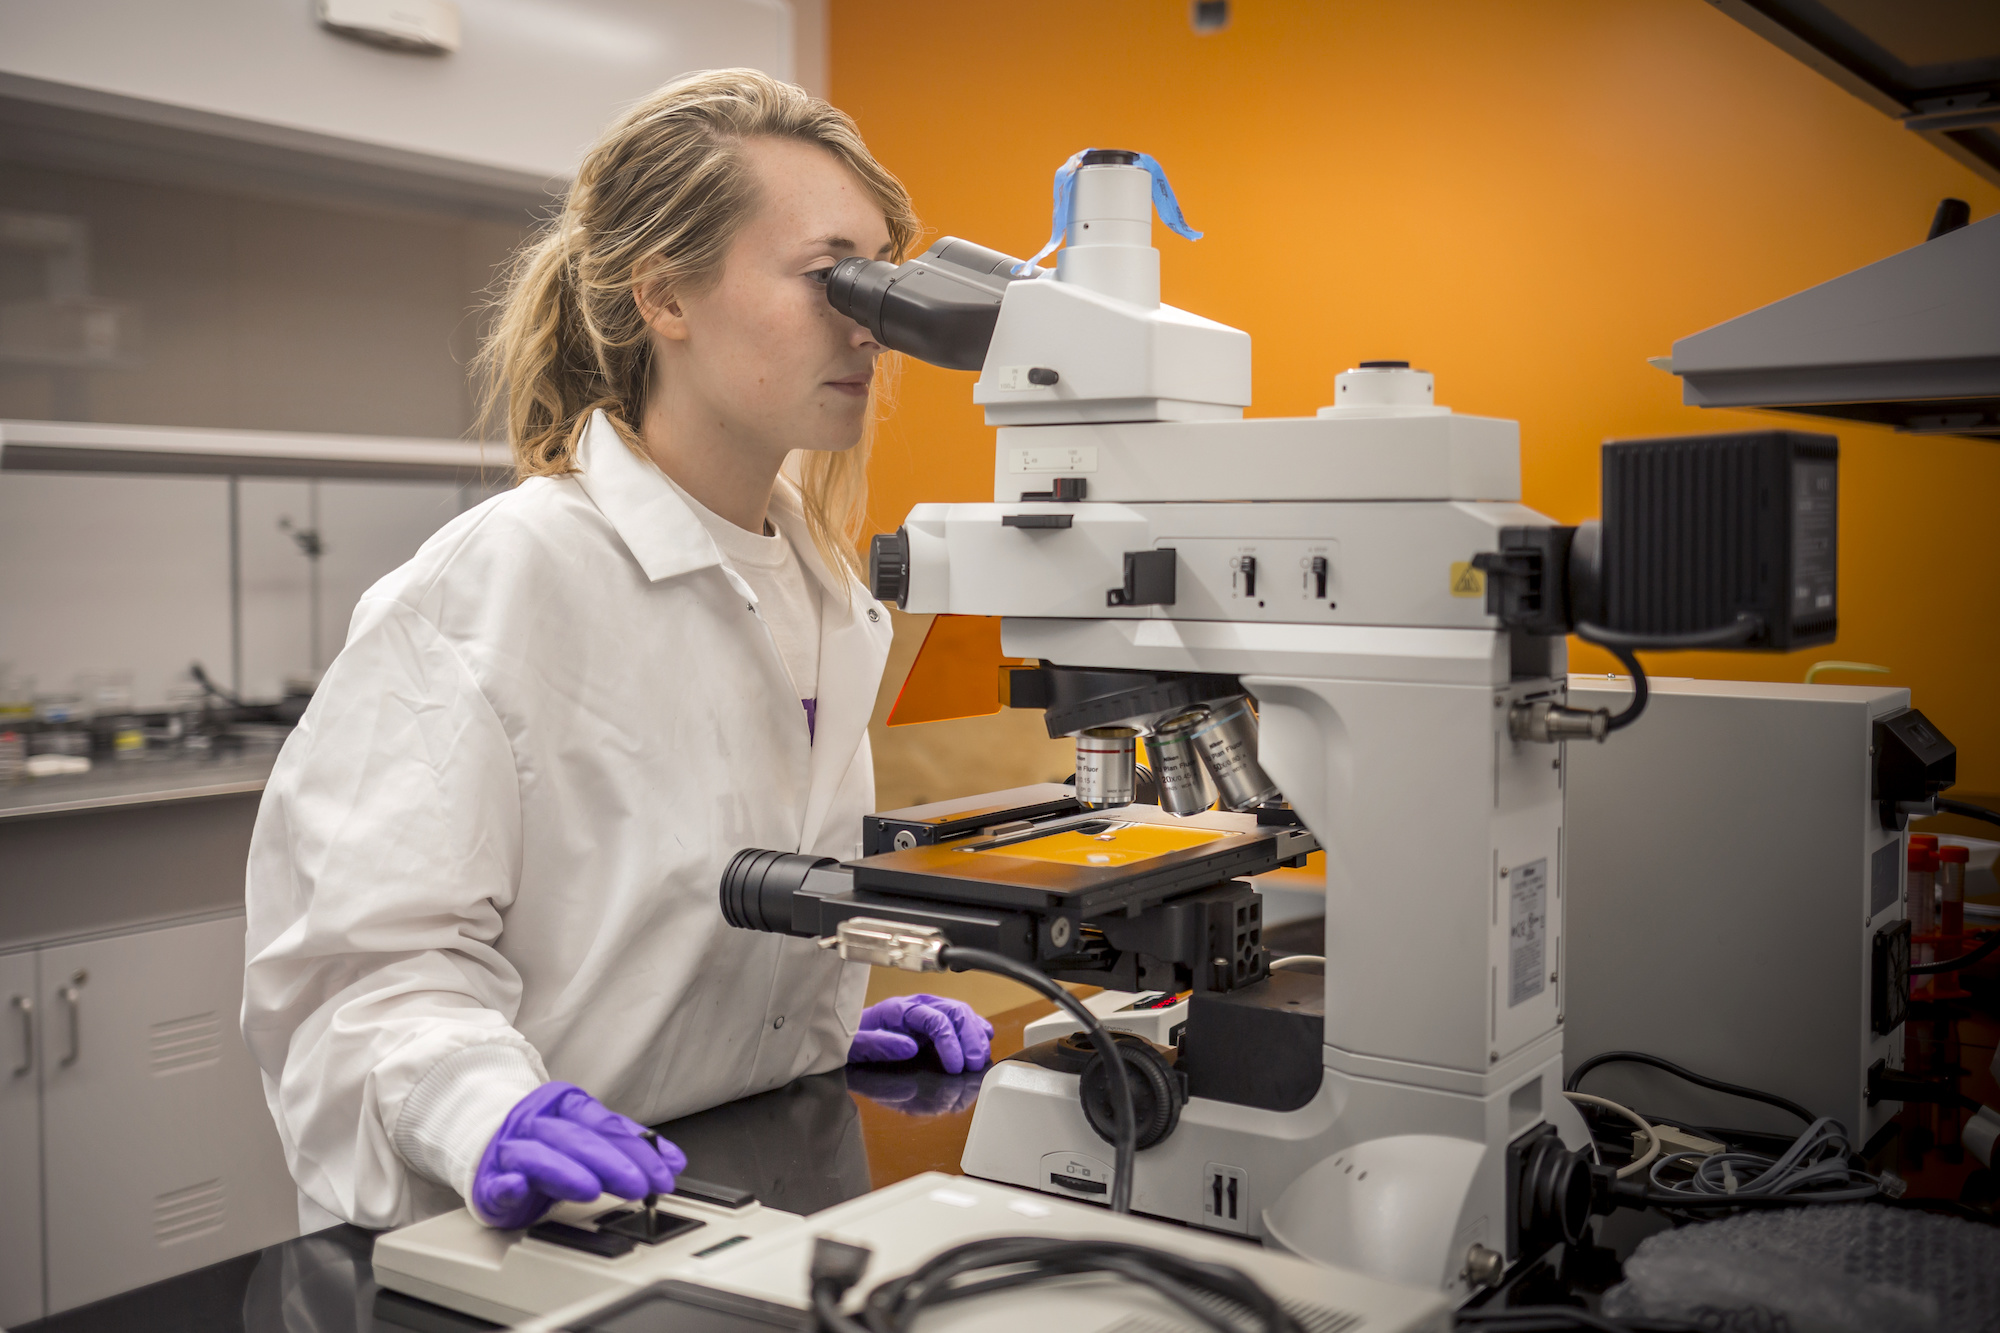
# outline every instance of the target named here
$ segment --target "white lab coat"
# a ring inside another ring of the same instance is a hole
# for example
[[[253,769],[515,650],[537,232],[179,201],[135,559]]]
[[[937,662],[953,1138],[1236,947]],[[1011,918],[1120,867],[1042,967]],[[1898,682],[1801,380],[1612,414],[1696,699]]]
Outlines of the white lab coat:
[[[718,912],[718,878],[738,848],[763,847],[854,857],[874,793],[867,728],[891,638],[888,613],[851,577],[831,574],[817,555],[790,483],[781,483],[770,516],[824,587],[816,742],[753,595],[673,488],[598,415],[585,434],[574,476],[532,479],[452,521],[358,603],[347,641],[276,764],[260,808],[247,872],[248,934],[243,1022],[296,1183],[320,1207],[363,1226],[394,1226],[459,1205],[456,1194],[410,1171],[391,1145],[408,1094],[440,1060],[482,1042],[516,1046],[549,1078],[573,1082],[640,1122],[660,1122],[843,1064],[863,1002],[866,973],[797,939],[728,928]]]

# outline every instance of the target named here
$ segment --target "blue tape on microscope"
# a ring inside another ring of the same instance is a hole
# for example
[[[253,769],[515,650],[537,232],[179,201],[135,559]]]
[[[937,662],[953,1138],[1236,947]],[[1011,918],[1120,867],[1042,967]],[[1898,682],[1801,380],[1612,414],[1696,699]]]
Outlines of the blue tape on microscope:
[[[1087,149],[1076,153],[1059,168],[1054,177],[1054,207],[1051,233],[1047,243],[1022,266],[1031,267],[1058,247],[1065,240],[1075,175],[1083,158],[1096,149]],[[1153,202],[1162,221],[1174,232],[1191,241],[1202,239],[1203,233],[1194,229],[1187,223],[1163,168],[1151,155],[1138,152],[1136,164],[1147,171],[1151,177]]]

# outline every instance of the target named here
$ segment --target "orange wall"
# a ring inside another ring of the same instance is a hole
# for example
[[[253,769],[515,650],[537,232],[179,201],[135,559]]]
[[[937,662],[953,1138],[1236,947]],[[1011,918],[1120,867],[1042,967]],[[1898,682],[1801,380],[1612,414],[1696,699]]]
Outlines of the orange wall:
[[[1597,445],[1609,437],[1799,424],[1807,419],[1683,408],[1677,381],[1645,364],[1686,335],[1921,241],[1938,198],[1956,194],[1981,218],[2000,208],[2000,191],[1698,0],[1435,0],[1406,4],[1236,1],[1230,30],[1196,37],[1179,0],[964,3],[832,0],[832,97],[857,118],[873,149],[909,186],[928,227],[1026,256],[1047,234],[1052,170],[1085,145],[1143,148],[1162,160],[1202,241],[1191,245],[1156,226],[1166,301],[1247,330],[1255,337],[1255,415],[1306,415],[1331,399],[1334,374],[1364,358],[1406,358],[1435,372],[1440,403],[1521,421],[1526,502],[1563,522],[1597,513]],[[1988,681],[2000,644],[2000,572],[1990,515],[2000,491],[2000,443],[1915,438],[1824,422],[1842,440],[1841,639],[1799,655],[1653,654],[1656,674],[1799,680],[1810,661],[1834,657],[1889,664],[1893,676],[1843,680],[1902,684],[1960,746],[1961,792],[2000,793],[2000,715]],[[919,500],[990,500],[992,435],[969,400],[972,376],[909,365],[873,465],[875,527],[890,528]],[[1572,643],[1577,670],[1613,670],[1609,657]]]

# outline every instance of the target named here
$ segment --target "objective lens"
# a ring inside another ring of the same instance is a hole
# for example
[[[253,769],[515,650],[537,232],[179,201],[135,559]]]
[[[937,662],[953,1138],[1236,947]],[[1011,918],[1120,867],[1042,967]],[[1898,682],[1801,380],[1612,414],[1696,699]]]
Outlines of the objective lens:
[[[1196,707],[1159,723],[1146,739],[1147,752],[1157,781],[1160,808],[1177,815],[1193,814],[1207,809],[1215,800],[1192,733],[1210,716],[1206,709]]]
[[[1280,795],[1278,789],[1261,767],[1257,758],[1258,740],[1257,723],[1246,695],[1238,698],[1215,707],[1210,718],[1194,730],[1193,739],[1215,782],[1223,807],[1233,811],[1246,810]]]
[[[1079,802],[1092,809],[1129,805],[1136,799],[1136,730],[1128,727],[1104,727],[1085,730],[1076,735],[1076,795]]]

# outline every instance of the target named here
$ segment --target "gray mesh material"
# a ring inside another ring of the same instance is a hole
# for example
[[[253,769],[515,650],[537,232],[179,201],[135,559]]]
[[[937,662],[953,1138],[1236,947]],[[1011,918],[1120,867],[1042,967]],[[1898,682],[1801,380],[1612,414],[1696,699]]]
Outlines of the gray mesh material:
[[[1602,1309],[1607,1316],[1681,1319],[1724,1333],[2000,1333],[2000,1228],[1912,1210],[1860,1204],[1812,1206],[1752,1213],[1654,1235],[1641,1242],[1623,1268],[1627,1279],[1606,1293]]]

